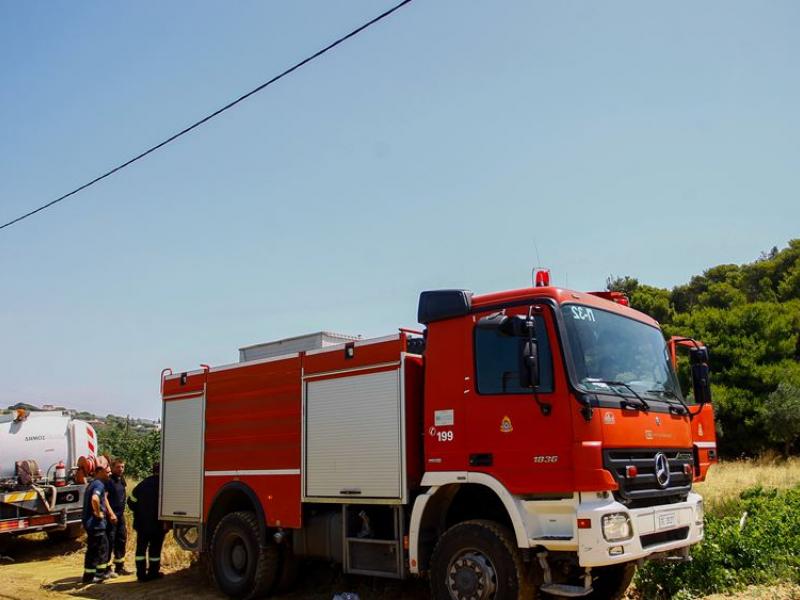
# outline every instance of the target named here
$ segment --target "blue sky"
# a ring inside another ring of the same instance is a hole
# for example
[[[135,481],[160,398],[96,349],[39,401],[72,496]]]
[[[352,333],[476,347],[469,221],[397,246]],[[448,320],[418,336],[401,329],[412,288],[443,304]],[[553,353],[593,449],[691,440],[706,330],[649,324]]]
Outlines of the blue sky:
[[[800,158],[799,4],[793,1],[676,3],[417,0],[396,15],[176,143],[45,213],[0,232],[0,406],[27,400],[151,418],[159,415],[158,376],[161,369],[233,362],[241,345],[324,329],[378,336],[414,324],[419,290],[455,286],[482,292],[526,286],[537,261],[551,267],[555,283],[585,290],[602,289],[607,276],[629,274],[656,285],[673,287],[713,264],[746,262],[798,235]],[[1,3],[0,13],[0,222],[48,201],[182,128],[393,4],[353,0],[346,2]]]

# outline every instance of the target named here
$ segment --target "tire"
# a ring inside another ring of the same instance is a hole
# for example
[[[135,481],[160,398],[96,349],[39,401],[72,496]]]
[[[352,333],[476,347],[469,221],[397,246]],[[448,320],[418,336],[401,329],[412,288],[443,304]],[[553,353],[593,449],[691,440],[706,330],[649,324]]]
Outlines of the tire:
[[[440,538],[433,552],[430,563],[430,582],[432,597],[436,600],[529,600],[533,595],[534,589],[529,570],[523,563],[512,533],[505,527],[492,521],[472,520],[457,524],[446,531]]]
[[[270,592],[276,582],[279,558],[277,544],[271,539],[261,540],[259,524],[254,513],[250,511],[238,511],[227,515],[221,519],[214,532],[211,543],[209,556],[212,577],[219,590],[230,597],[246,600],[262,597]]]
[[[83,532],[82,524],[80,523],[71,523],[67,525],[66,529],[60,530],[49,530],[46,532],[49,540],[56,541],[68,541],[77,539]]]
[[[636,562],[630,562],[604,567],[597,567],[592,569],[593,583],[593,592],[589,595],[585,597],[591,600],[619,600],[623,598],[636,572]]]

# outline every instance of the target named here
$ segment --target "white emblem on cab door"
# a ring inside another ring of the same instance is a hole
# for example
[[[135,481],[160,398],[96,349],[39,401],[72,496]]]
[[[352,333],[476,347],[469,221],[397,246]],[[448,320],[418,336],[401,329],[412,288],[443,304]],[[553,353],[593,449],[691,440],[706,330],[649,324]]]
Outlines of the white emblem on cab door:
[[[446,410],[437,410],[434,414],[435,424],[437,427],[454,426],[454,409],[448,409]]]

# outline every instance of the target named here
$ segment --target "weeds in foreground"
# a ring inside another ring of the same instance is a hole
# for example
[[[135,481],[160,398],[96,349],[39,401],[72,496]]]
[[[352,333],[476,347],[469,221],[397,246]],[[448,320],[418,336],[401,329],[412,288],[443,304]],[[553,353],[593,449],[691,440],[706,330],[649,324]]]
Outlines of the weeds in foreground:
[[[782,581],[800,583],[800,486],[785,490],[765,490],[761,485],[746,490],[736,499],[718,503],[713,512],[707,514],[705,528],[705,541],[692,550],[693,562],[679,564],[648,563],[637,573],[636,588],[645,599],[687,599],[714,593],[726,592],[747,586]]]

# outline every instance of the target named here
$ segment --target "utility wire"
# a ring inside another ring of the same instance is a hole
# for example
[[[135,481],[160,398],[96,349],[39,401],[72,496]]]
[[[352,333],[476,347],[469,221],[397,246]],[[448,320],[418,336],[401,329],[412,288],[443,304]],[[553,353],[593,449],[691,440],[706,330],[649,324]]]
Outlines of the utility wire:
[[[173,135],[154,146],[75,189],[43,205],[0,226],[3,229],[34,215],[72,196],[134,163],[193,130],[233,107],[298,69],[309,63],[351,38],[377,23],[411,2],[413,0],[403,0],[403,1],[367,22],[325,47],[285,70],[276,76]]]

